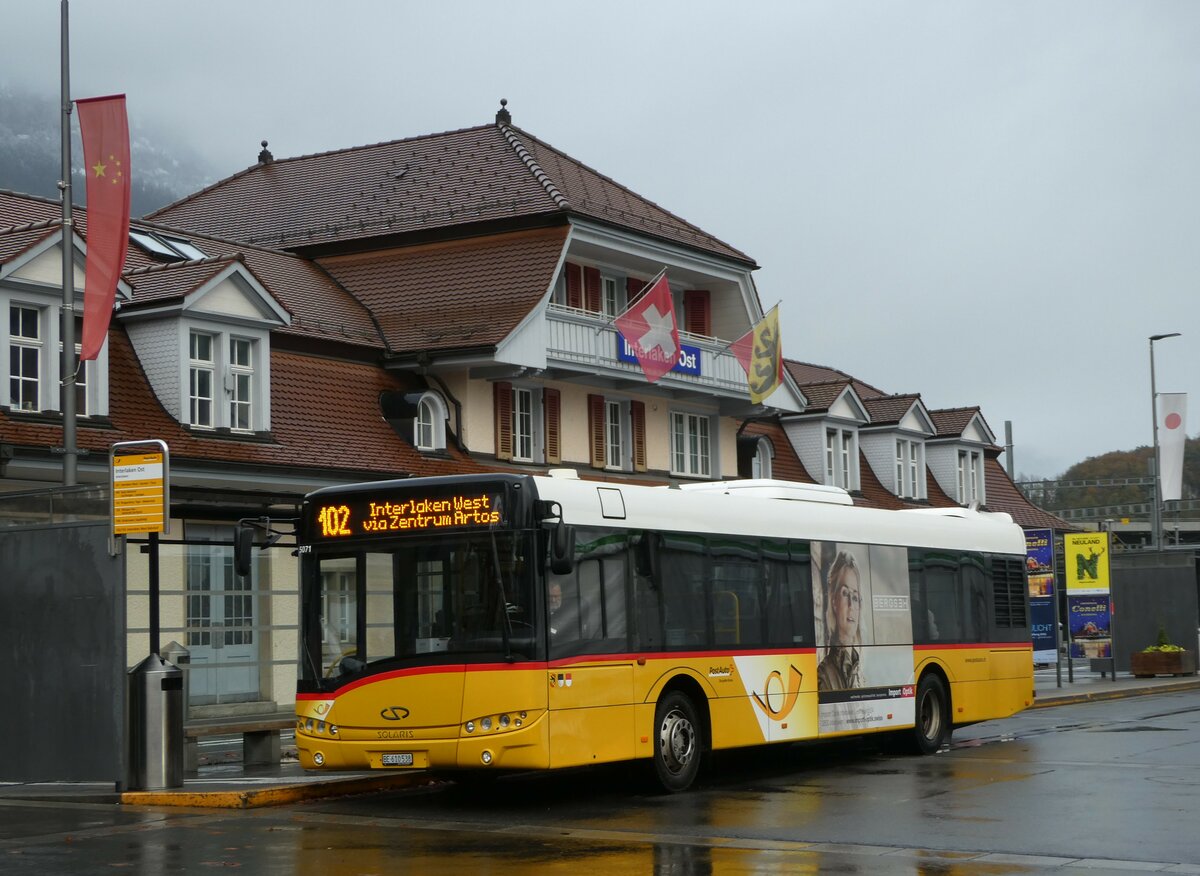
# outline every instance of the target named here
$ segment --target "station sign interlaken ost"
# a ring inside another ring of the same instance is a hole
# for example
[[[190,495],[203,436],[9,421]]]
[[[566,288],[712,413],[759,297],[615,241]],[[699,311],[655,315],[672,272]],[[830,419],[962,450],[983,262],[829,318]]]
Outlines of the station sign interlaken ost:
[[[113,532],[117,535],[136,533],[164,532],[166,520],[165,509],[165,455],[162,451],[151,452],[123,453],[113,456],[112,471],[113,518]]]

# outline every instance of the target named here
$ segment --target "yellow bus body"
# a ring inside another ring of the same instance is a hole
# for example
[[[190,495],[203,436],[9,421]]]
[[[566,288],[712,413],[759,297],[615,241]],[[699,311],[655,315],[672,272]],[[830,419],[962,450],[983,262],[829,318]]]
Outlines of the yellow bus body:
[[[702,721],[710,748],[717,750],[783,742],[858,735],[871,729],[820,732],[815,649],[794,652],[738,652],[667,653],[512,664],[452,664],[379,675],[328,694],[306,694],[298,697],[296,741],[301,765],[308,769],[475,769],[508,770],[551,769],[647,758],[653,755],[655,706],[667,687],[685,687],[707,712]],[[948,682],[952,723],[960,725],[1010,716],[1033,703],[1032,647],[1029,643],[914,646],[914,675],[897,704],[901,708],[924,673],[939,673]],[[913,718],[881,714],[879,730],[895,731],[913,726]]]

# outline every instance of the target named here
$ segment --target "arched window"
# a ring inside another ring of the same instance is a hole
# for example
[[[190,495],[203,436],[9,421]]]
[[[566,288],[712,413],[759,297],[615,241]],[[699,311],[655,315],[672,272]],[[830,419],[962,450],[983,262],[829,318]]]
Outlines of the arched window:
[[[417,448],[424,451],[443,450],[446,446],[446,429],[447,409],[440,395],[434,392],[426,392],[418,402],[414,428],[414,437]]]
[[[768,479],[772,477],[772,463],[774,452],[773,444],[768,438],[762,437],[758,440],[755,453],[752,459],[751,477],[757,479]]]

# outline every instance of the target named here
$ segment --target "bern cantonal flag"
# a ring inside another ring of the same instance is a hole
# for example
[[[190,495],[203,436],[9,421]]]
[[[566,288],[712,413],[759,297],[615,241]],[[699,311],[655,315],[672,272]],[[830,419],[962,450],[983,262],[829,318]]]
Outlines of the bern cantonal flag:
[[[730,348],[746,373],[752,403],[759,404],[783,383],[783,362],[778,315],[778,305],[748,332],[731,344]]]
[[[1160,450],[1160,477],[1161,499],[1165,501],[1179,501],[1182,497],[1182,480],[1186,434],[1186,393],[1158,393],[1158,427]]]
[[[95,360],[106,341],[118,282],[126,259],[130,213],[130,150],[125,95],[76,100],[82,137],[87,185],[87,244],[83,325],[80,360]]]
[[[665,272],[653,281],[639,298],[614,320],[614,324],[628,343],[649,382],[654,383],[675,366],[679,359],[681,351],[671,292]]]

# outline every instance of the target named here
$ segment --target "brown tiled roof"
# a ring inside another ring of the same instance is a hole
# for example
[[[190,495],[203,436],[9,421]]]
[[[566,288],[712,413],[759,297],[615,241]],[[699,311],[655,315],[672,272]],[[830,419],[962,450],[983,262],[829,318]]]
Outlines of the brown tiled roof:
[[[124,279],[134,289],[134,301],[126,306],[135,307],[144,301],[159,301],[183,297],[235,258],[240,260],[285,310],[292,314],[291,326],[281,326],[274,331],[287,335],[315,337],[382,349],[384,343],[366,308],[314,263],[294,255],[134,221],[133,229],[164,231],[188,239],[213,261],[164,263],[133,244],[128,245]],[[0,190],[0,265],[16,257],[47,236],[58,234],[59,226],[29,231],[11,231],[14,227],[60,220],[62,207],[55,201]],[[86,209],[77,208],[72,212],[76,228],[86,240]]]
[[[808,402],[805,408],[805,413],[811,413],[827,411],[830,407],[850,384],[849,380],[843,380],[834,381],[800,384],[800,388]]]
[[[930,410],[929,414],[937,430],[937,437],[960,436],[977,414],[982,418],[980,407],[970,407],[948,409]]]
[[[897,424],[920,399],[920,395],[914,394],[903,395],[881,396],[863,399],[863,403],[869,414],[872,425]]]
[[[472,223],[577,213],[751,264],[749,257],[519,129],[491,124],[482,126],[258,164],[153,213],[148,217],[213,235],[287,249],[445,229]]]
[[[997,458],[989,456],[985,459],[985,486],[987,498],[986,508],[990,511],[1000,511],[1009,513],[1017,524],[1025,528],[1038,528],[1072,532],[1079,531],[1079,528],[1031,503],[1015,485]]]
[[[806,483],[816,483],[799,458],[778,419],[752,420],[744,422],[739,432],[739,436],[760,436],[769,438],[774,448],[774,456],[772,462],[772,479]]]
[[[549,289],[566,242],[567,228],[553,228],[491,236],[320,260],[321,266],[374,313],[392,351],[407,351],[493,347],[506,337],[534,308]]]
[[[484,470],[452,446],[445,457],[422,454],[397,436],[377,412],[380,392],[415,389],[377,367],[327,358],[317,358],[277,350],[272,352],[271,441],[243,440],[227,437],[207,437],[182,427],[157,401],[122,327],[110,329],[110,424],[81,422],[77,437],[79,448],[105,454],[112,442],[156,437],[167,441],[175,464],[189,462],[219,465],[250,464],[264,470],[276,465],[286,469],[305,468],[389,477]],[[19,447],[46,448],[61,444],[61,424],[43,417],[0,412],[0,441]]]
[[[208,259],[152,265],[124,272],[123,279],[133,288],[134,300],[128,307],[132,309],[139,305],[186,298],[189,294],[210,281],[232,263],[238,261],[237,257],[222,256]]]
[[[884,391],[837,369],[825,366],[785,359],[785,366],[795,381],[802,386],[809,384],[825,383],[841,381],[851,383],[860,397],[871,397],[887,395]]]

